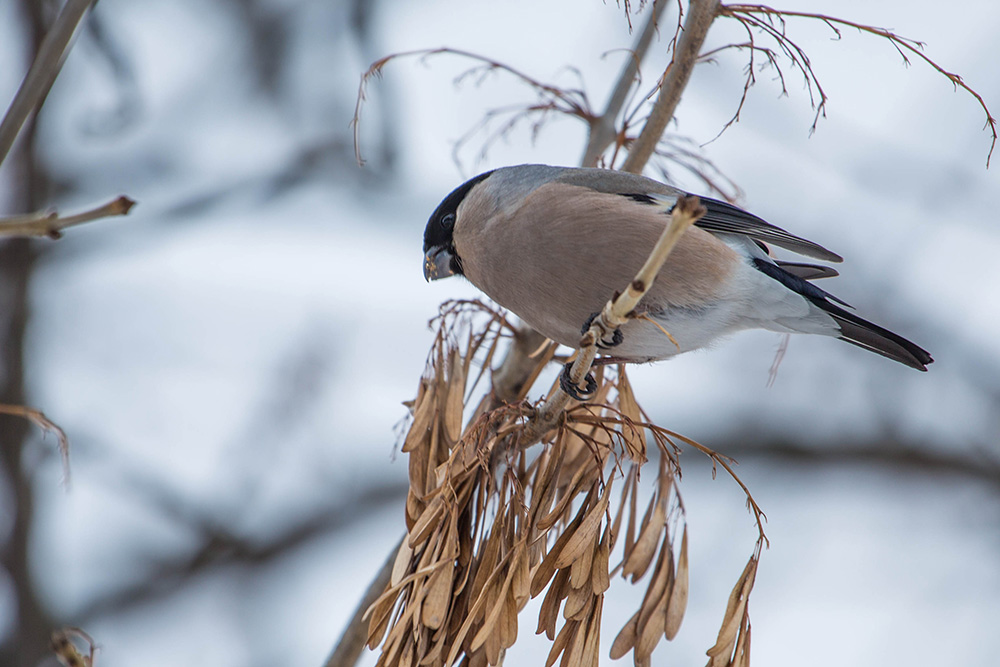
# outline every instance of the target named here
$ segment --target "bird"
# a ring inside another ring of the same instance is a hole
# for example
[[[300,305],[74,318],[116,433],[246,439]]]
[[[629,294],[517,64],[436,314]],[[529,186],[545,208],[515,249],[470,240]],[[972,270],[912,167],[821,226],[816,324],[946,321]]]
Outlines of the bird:
[[[577,348],[583,331],[611,297],[630,284],[668,223],[670,210],[686,192],[641,175],[607,169],[524,164],[490,170],[466,181],[446,196],[432,213],[424,231],[424,278],[429,281],[456,275],[463,276],[486,295],[552,341]],[[851,306],[811,282],[839,274],[827,265],[774,259],[770,246],[829,263],[843,262],[843,257],[818,244],[792,234],[732,204],[707,197],[699,197],[707,213],[683,234],[647,293],[605,351],[615,362],[653,362],[705,347],[730,334],[747,329],[822,335],[839,339],[923,372],[933,360],[928,352],[916,344],[851,312]]]

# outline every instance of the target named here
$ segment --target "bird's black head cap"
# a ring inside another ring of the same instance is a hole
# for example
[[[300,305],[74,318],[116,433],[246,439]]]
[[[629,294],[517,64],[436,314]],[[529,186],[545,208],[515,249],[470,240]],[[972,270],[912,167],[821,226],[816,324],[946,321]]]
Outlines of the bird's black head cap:
[[[488,171],[465,182],[450,193],[438,206],[429,218],[424,234],[424,252],[426,253],[433,248],[447,248],[454,256],[453,263],[458,264],[461,260],[454,254],[453,233],[458,207],[473,187],[478,183],[491,175],[494,171]],[[461,266],[452,266],[456,274],[461,274]]]

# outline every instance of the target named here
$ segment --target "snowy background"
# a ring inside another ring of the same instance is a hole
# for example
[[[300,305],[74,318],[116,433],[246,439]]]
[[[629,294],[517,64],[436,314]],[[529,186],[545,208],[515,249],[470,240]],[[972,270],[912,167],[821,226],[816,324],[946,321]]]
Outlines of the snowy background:
[[[578,67],[595,106],[601,107],[632,40],[621,7],[597,0],[374,2],[359,34],[347,1],[102,0],[96,11],[101,33],[84,32],[55,84],[39,123],[39,152],[56,187],[49,203],[68,213],[126,193],[140,203],[130,216],[73,230],[59,243],[46,243],[33,282],[28,370],[30,402],[60,424],[72,438],[73,487],[66,493],[51,438],[29,443],[37,504],[30,559],[39,597],[56,622],[82,625],[101,642],[101,665],[319,666],[402,527],[406,461],[393,456],[396,433],[433,337],[425,325],[446,298],[476,296],[472,286],[455,280],[425,285],[420,273],[422,227],[435,204],[460,181],[488,168],[522,162],[579,163],[585,128],[564,120],[545,127],[534,142],[527,124],[479,158],[476,140],[453,161],[452,146],[489,108],[535,99],[527,88],[500,74],[456,88],[452,80],[470,65],[449,57],[397,61],[370,88],[361,128],[366,168],[354,165],[350,124],[360,74],[376,57],[410,49],[451,45],[496,58],[545,81],[577,86]],[[766,219],[843,254],[842,276],[822,285],[869,317],[928,348],[937,361],[925,375],[830,339],[793,338],[773,387],[765,387],[779,336],[747,332],[710,350],[633,371],[638,396],[660,423],[742,460],[738,470],[767,514],[770,539],[750,602],[755,665],[995,665],[1000,592],[1000,281],[991,270],[1000,252],[1000,174],[984,168],[990,140],[977,102],[916,60],[908,69],[887,42],[847,31],[838,42],[822,26],[793,21],[788,29],[809,54],[831,102],[816,131],[799,75],[787,71],[788,99],[768,72],[760,76],[737,124],[704,150],[745,192],[742,204]],[[692,566],[691,603],[679,637],[656,652],[657,663],[701,665],[756,534],[738,488],[692,455],[684,463]],[[938,2],[795,1],[784,8],[828,12],[927,41],[927,54],[965,79],[1000,114],[995,48],[1000,9],[986,0],[963,0],[946,14]],[[735,54],[698,67],[671,130],[707,143],[735,111],[742,86],[742,61]],[[0,6],[0,100],[9,100],[20,79],[20,22],[12,2]],[[604,653],[642,594],[619,580],[606,598]],[[508,664],[542,664],[549,644],[531,635],[538,607],[531,605]],[[10,581],[0,572],[0,643],[16,629]],[[644,80],[656,78],[675,17],[669,12]],[[715,24],[709,47],[744,38],[735,25]]]

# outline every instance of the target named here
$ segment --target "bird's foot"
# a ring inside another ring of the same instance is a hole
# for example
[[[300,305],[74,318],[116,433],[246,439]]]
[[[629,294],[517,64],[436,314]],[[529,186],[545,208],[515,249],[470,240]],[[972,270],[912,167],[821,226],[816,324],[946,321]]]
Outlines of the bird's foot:
[[[602,325],[598,325],[601,330],[601,335],[597,338],[596,347],[602,350],[606,350],[620,345],[623,341],[623,335],[619,327],[610,332]],[[581,330],[581,334],[584,334],[591,329],[595,321],[601,314],[599,311],[592,314],[584,324]]]
[[[560,376],[560,386],[563,391],[575,400],[583,402],[592,397],[596,393],[598,386],[593,374],[588,373],[584,379],[586,386],[582,393],[579,387],[574,383],[571,377],[573,362],[566,363]]]

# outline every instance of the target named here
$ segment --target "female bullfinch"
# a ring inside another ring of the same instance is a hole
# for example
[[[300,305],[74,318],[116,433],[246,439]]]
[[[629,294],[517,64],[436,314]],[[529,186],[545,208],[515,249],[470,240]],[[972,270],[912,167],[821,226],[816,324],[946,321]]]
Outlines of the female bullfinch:
[[[661,234],[682,191],[642,176],[613,170],[522,165],[482,173],[451,192],[431,215],[424,233],[424,275],[428,281],[459,274],[549,339],[576,348],[585,322],[634,278]],[[828,263],[843,259],[820,245],[793,235],[731,204],[701,197],[708,213],[684,233],[634,314],[638,317],[621,326],[620,343],[610,351],[618,361],[651,362],[703,347],[734,331],[757,328],[784,333],[809,333],[835,337],[922,371],[933,359],[923,348],[844,309],[848,305],[808,281],[838,274],[827,266],[779,261],[769,256],[768,243]]]

